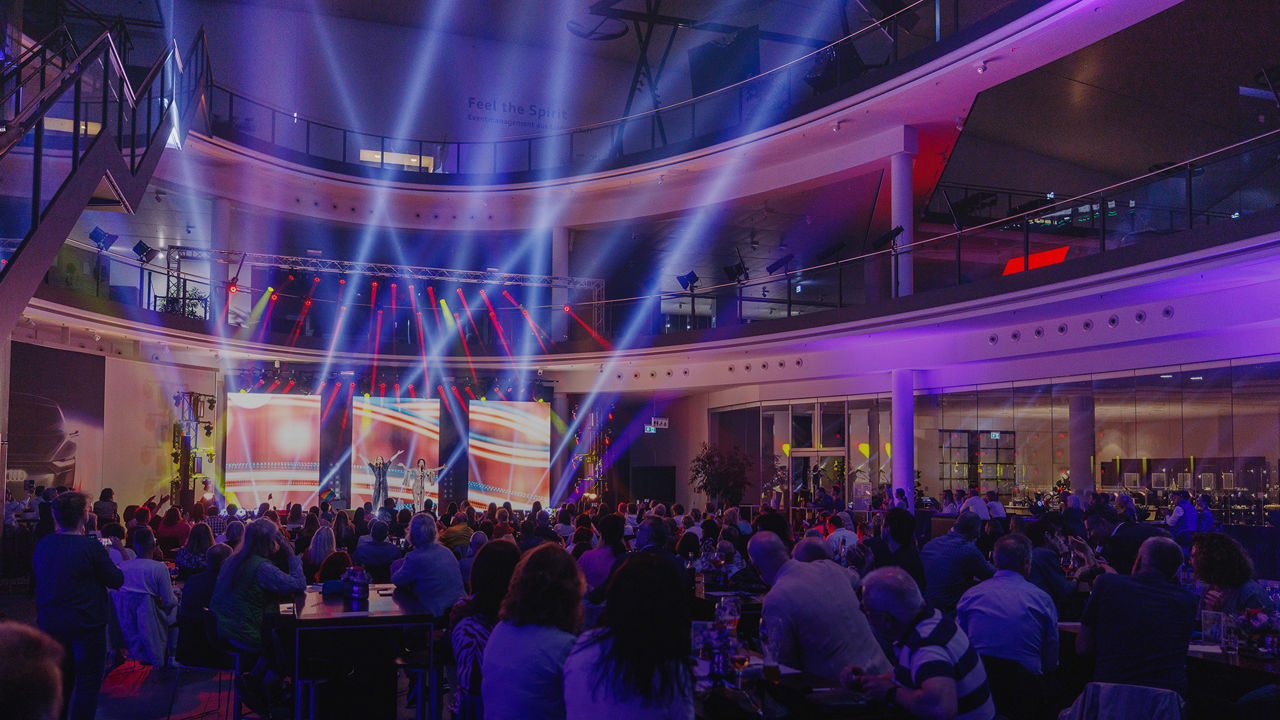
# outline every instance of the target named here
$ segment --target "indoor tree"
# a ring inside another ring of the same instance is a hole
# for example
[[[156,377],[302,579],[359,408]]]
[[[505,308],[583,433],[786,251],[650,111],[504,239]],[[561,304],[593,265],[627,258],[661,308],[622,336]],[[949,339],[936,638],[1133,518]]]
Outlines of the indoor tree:
[[[704,443],[690,465],[690,483],[693,488],[726,507],[736,506],[740,503],[749,482],[748,476],[753,464],[752,459],[737,446],[726,450]]]

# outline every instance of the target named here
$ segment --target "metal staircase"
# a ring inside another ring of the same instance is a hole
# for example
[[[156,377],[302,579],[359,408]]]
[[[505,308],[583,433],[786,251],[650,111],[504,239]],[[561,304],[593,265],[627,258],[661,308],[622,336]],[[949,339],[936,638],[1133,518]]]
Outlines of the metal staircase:
[[[81,50],[65,28],[59,28],[0,69],[0,338],[8,338],[34,292],[83,211],[88,207],[110,206],[130,213],[138,206],[167,144],[180,145],[194,122],[208,127],[208,105],[212,78],[203,28],[198,32],[184,55],[172,42],[139,81],[131,82],[111,30],[106,30]]]

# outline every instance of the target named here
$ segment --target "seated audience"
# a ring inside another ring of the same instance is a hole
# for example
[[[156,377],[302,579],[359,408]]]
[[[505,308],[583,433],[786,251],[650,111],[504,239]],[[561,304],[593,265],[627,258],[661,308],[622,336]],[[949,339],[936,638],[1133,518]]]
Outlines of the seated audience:
[[[1122,493],[1117,496],[1115,508],[1118,514],[1127,522],[1138,522],[1144,518],[1139,516],[1139,511],[1132,497],[1126,493]]]
[[[304,574],[309,582],[314,582],[322,565],[337,549],[334,531],[331,527],[318,527],[305,550],[301,555]]]
[[[153,665],[164,665],[175,638],[178,600],[174,592],[168,568],[165,563],[150,558],[155,542],[154,536],[148,528],[140,528],[135,535],[135,547],[140,556],[119,566],[125,580],[119,590],[111,594],[117,618],[127,650],[133,659]]]
[[[917,583],[918,587],[925,588],[925,573],[915,535],[916,521],[913,514],[900,508],[893,508],[883,515],[883,530],[878,537],[868,539],[865,545],[872,555],[871,568],[890,567],[902,567]]]
[[[1216,520],[1211,509],[1211,503],[1212,499],[1210,495],[1206,493],[1202,493],[1198,497],[1195,503],[1196,515],[1196,531],[1202,533],[1207,533],[1213,531],[1216,525]]]
[[[453,698],[452,715],[460,720],[483,720],[484,714],[481,691],[483,655],[491,633],[498,620],[499,610],[511,584],[511,579],[521,554],[517,546],[509,542],[496,542],[486,544],[479,548],[470,567],[472,595],[456,606],[451,614],[451,643],[457,667],[457,686]]]
[[[199,618],[211,602],[218,574],[223,564],[233,551],[227,544],[217,543],[210,547],[206,554],[206,569],[188,579],[183,585],[179,608],[179,617]]]
[[[39,540],[34,551],[33,564],[36,587],[36,625],[63,646],[62,688],[65,716],[71,720],[91,720],[95,715],[107,657],[106,627],[109,611],[107,589],[119,588],[125,579],[122,573],[113,563],[99,540],[84,535],[84,525],[88,510],[88,497],[80,493],[66,492],[41,505],[51,515],[57,530]]]
[[[995,717],[995,709],[987,683],[985,669],[963,630],[937,609],[929,609],[911,577],[898,567],[876,569],[863,580],[863,610],[876,632],[883,638],[893,643],[894,671],[875,674],[860,666],[849,666],[841,675],[847,685],[901,707],[912,717],[936,720],[990,720]]]
[[[414,549],[405,556],[404,561],[391,577],[391,581],[398,587],[409,588],[434,616],[442,616],[456,602],[466,594],[458,562],[453,553],[438,542],[436,521],[424,514],[413,515],[409,528],[411,541]]]
[[[126,547],[124,543],[125,531],[119,523],[110,523],[103,527],[101,532],[102,538],[107,540],[110,544],[107,548],[108,555],[117,567],[124,562],[137,556],[133,550]]]
[[[114,501],[114,491],[110,488],[105,488],[101,491],[99,501],[95,502],[91,511],[98,517],[100,525],[104,525],[108,523],[119,522],[120,519],[117,510],[118,506]]]
[[[386,522],[377,519],[372,525],[370,535],[367,542],[363,540],[359,543],[353,557],[353,561],[359,566],[366,568],[377,582],[386,582],[390,575],[390,565],[401,557],[399,547],[387,540],[389,528]]]
[[[225,533],[228,523],[234,518],[235,508],[234,504],[228,505],[226,514],[219,513],[218,508],[215,502],[209,501],[205,517],[205,521],[209,526],[214,535],[215,539]]]
[[[967,590],[957,605],[956,621],[969,638],[972,647],[983,657],[989,656],[1017,662],[1033,675],[1041,675],[1055,668],[1058,663],[1059,651],[1057,611],[1049,595],[1026,580],[1030,571],[1032,550],[1030,540],[1023,535],[1011,534],[998,539],[992,552],[996,571],[993,577]]]
[[[159,525],[155,530],[157,547],[164,553],[173,553],[181,546],[185,544],[191,531],[191,525],[184,516],[180,508],[171,506],[165,514]]]
[[[28,625],[4,620],[0,625],[0,696],[3,700],[5,717],[26,720],[57,720],[62,716],[63,700],[62,694],[64,650],[53,638]]]
[[[303,557],[311,541],[315,534],[320,528],[320,523],[318,513],[307,513],[305,517],[302,521],[302,526],[296,530],[296,538],[294,542],[295,555]]]
[[[967,499],[964,500],[959,509],[959,513],[971,512],[978,516],[984,522],[991,519],[990,508],[987,502],[981,495],[977,488],[970,488]]]
[[[991,519],[1003,519],[1007,517],[1006,511],[1003,505],[998,498],[998,494],[994,491],[988,491],[986,494],[986,501]]]
[[[206,554],[208,550],[214,543],[214,537],[210,527],[205,522],[199,522],[193,526],[186,543],[178,550],[174,561],[178,571],[178,579],[184,581],[197,573],[202,572],[206,569]]]
[[[1061,609],[1075,591],[1078,583],[1067,576],[1062,566],[1062,558],[1068,551],[1065,539],[1061,534],[1060,515],[1054,512],[1045,514],[1027,526],[1027,535],[1032,544],[1031,570],[1027,578],[1030,582],[1044,591],[1053,599],[1055,606]]]
[[[984,580],[993,576],[995,571],[974,544],[980,533],[982,520],[973,513],[962,511],[951,530],[947,533],[929,541],[920,552],[926,581],[924,595],[930,606],[948,615],[952,614],[961,595],[977,580]]]
[[[583,610],[584,581],[577,565],[563,548],[546,542],[525,554],[516,566],[508,593],[502,604],[498,623],[490,634],[482,662],[482,697],[486,717],[554,720],[565,717],[563,682],[564,662],[573,646]]]
[[[855,531],[845,526],[844,516],[839,513],[835,513],[827,518],[827,533],[826,540],[830,548],[833,557],[839,557],[859,544],[859,539]]]
[[[846,570],[833,562],[822,560],[804,564],[791,559],[783,542],[771,531],[758,531],[748,543],[749,555],[765,584],[771,586],[763,601],[762,622],[774,624],[780,631],[778,657],[780,662],[832,680],[838,680],[841,669],[853,665],[872,673],[887,672],[889,664],[873,635],[865,617],[859,610],[859,601]]]
[[[449,528],[439,535],[439,544],[451,551],[469,544],[473,531],[468,524],[467,516],[463,513],[458,513],[452,516],[452,523]]]
[[[1124,576],[1132,572],[1139,547],[1149,538],[1159,536],[1168,537],[1170,533],[1158,524],[1148,524],[1123,521],[1113,508],[1107,507],[1089,514],[1084,520],[1089,542],[1073,539],[1071,548],[1080,553],[1088,564],[1097,564],[1091,546],[1100,549],[1103,561],[1111,568]]]
[[[945,489],[940,504],[941,510],[941,514],[958,514],[959,510],[959,503],[957,503],[954,491],[951,489]]]
[[[1254,579],[1254,569],[1252,560],[1238,541],[1222,533],[1206,532],[1193,536],[1190,554],[1190,561],[1196,577],[1205,587],[1202,604],[1204,610],[1217,611],[1233,615],[1241,615],[1247,610],[1271,611],[1270,602],[1265,589]]]
[[[592,720],[596,718],[693,718],[693,678],[688,661],[691,624],[688,606],[680,594],[680,578],[669,564],[650,554],[636,554],[623,561],[608,588],[605,607],[598,627],[580,636],[564,664],[564,699],[567,719]]]
[[[341,579],[346,570],[352,566],[351,556],[344,550],[338,550],[329,554],[322,563],[316,573],[316,582],[321,584]]]
[[[620,515],[615,513],[604,516],[600,521],[600,545],[594,549],[586,549],[577,560],[583,572],[588,588],[595,588],[604,584],[613,568],[627,553],[623,540],[625,528],[625,519]]]
[[[266,613],[275,608],[274,594],[290,594],[304,591],[306,586],[301,561],[292,551],[292,546],[276,523],[264,517],[249,522],[239,548],[223,563],[209,607],[217,617],[218,634],[241,650],[262,650],[261,626]],[[288,573],[281,570],[268,559],[277,554],[284,554],[288,560]]]
[[[233,548],[233,550],[238,548],[241,540],[243,538],[245,529],[245,523],[240,520],[234,520],[229,522],[223,538],[219,540]]]
[[[491,535],[492,539],[499,539],[510,535],[514,535],[514,529],[510,523],[510,511],[504,507],[504,508],[497,510],[495,523]]]
[[[1174,690],[1185,694],[1187,687],[1187,651],[1196,617],[1198,598],[1177,583],[1177,573],[1183,562],[1182,549],[1168,537],[1153,537],[1142,543],[1130,577],[1109,572],[1098,578],[1084,609],[1081,631],[1076,640],[1077,653],[1084,655],[1097,653],[1094,680],[1100,682],[1141,685]]]
[[[481,548],[488,543],[488,538],[484,531],[477,531],[472,534],[467,548],[463,551],[463,555],[459,560],[459,566],[464,582],[464,586],[470,588],[470,574],[472,570],[475,557]]]

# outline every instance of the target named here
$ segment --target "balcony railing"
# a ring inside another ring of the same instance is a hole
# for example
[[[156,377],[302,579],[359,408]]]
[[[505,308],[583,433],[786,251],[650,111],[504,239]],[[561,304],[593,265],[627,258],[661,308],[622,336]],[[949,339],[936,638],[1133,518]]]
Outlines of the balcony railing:
[[[428,184],[492,184],[571,176],[629,166],[708,147],[801,116],[886,81],[985,34],[1043,4],[1047,0],[917,0],[892,15],[871,22],[842,39],[760,75],[692,99],[626,117],[546,134],[470,141],[394,137],[350,129],[251,99],[222,84],[214,85],[211,134],[240,145],[307,166],[346,174]]]

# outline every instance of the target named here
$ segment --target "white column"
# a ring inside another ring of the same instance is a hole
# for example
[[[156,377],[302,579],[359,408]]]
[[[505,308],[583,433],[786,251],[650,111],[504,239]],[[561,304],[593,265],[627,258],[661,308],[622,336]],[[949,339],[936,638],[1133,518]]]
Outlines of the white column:
[[[562,279],[569,276],[569,255],[570,235],[567,227],[556,227],[552,229],[551,242],[551,275]],[[552,289],[552,339],[557,342],[568,340],[569,324],[569,317],[562,309],[570,300],[567,288],[558,287]]]
[[[915,510],[914,394],[914,371],[909,369],[895,369],[891,374],[892,469],[893,488],[895,492],[899,489],[903,490],[909,502],[911,511]]]
[[[1070,488],[1073,494],[1083,496],[1085,491],[1095,489],[1094,473],[1095,441],[1095,424],[1094,401],[1092,395],[1082,395],[1070,396],[1068,423],[1069,437],[1068,442],[1070,477]]]
[[[913,154],[905,151],[893,154],[890,158],[891,227],[902,227],[904,231],[893,240],[895,250],[911,246],[914,236],[914,206],[912,172]],[[893,292],[897,298],[913,294],[913,267],[911,250],[906,250],[896,255],[897,269],[897,281]]]

